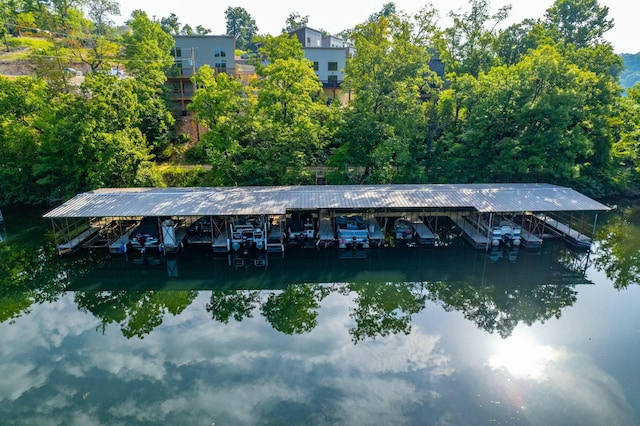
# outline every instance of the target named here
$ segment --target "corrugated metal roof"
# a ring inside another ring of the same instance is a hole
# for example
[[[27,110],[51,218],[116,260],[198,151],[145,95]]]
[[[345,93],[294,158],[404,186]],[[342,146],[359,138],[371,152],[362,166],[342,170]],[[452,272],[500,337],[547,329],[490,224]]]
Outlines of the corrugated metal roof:
[[[313,186],[245,187],[163,188],[143,188],[101,189],[80,194],[44,215],[49,218],[78,217],[179,216],[282,214],[291,209],[398,209],[473,208],[480,212],[504,212],[599,211],[608,210],[608,207],[572,189],[548,184],[481,184],[411,185],[335,185]]]

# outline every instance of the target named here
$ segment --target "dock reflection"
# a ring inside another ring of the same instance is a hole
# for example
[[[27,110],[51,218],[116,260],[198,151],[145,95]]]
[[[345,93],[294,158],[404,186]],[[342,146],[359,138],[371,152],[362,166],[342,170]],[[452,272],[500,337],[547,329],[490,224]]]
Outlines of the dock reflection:
[[[177,256],[167,258],[149,254],[130,257],[108,256],[95,258],[95,267],[69,283],[68,290],[189,289],[194,290],[242,289],[246,290],[283,289],[292,284],[302,283],[417,282],[460,282],[475,286],[492,285],[507,286],[591,284],[584,276],[588,263],[588,253],[572,251],[560,243],[551,243],[536,251],[523,249],[506,251],[477,251],[467,247],[425,248],[389,248],[365,250],[327,250],[303,249],[289,250],[286,255],[261,253],[257,256],[215,255],[205,250],[189,249]]]

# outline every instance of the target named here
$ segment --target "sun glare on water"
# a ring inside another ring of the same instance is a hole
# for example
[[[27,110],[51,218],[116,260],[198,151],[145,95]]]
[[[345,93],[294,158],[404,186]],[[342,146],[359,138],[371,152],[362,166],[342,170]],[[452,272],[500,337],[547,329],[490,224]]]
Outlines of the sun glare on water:
[[[521,333],[501,341],[497,345],[496,351],[489,359],[488,364],[491,368],[497,370],[501,369],[506,371],[515,378],[528,379],[540,381],[546,380],[548,371],[549,364],[555,361],[558,361],[565,357],[563,352],[550,346],[542,345],[535,341],[532,337],[524,335]]]

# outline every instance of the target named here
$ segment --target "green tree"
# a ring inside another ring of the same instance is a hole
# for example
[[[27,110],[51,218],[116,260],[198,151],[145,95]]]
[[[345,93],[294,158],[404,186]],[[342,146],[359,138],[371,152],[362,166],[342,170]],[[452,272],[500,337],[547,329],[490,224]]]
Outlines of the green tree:
[[[369,22],[376,22],[382,17],[388,18],[397,14],[397,10],[395,2],[389,2],[382,5],[381,10],[370,15],[368,19]]]
[[[546,11],[545,18],[545,22],[553,35],[558,42],[562,42],[573,45],[577,48],[581,48],[604,43],[604,33],[613,28],[614,24],[612,19],[608,19],[609,8],[606,6],[600,6],[597,0],[556,0],[552,6]]]
[[[95,26],[97,35],[107,35],[110,26],[114,24],[114,23],[110,16],[118,16],[120,13],[120,7],[117,1],[113,0],[87,0],[88,14]]]
[[[469,182],[519,181],[540,182],[551,182],[573,186],[582,179],[586,169],[593,160],[596,140],[591,133],[591,123],[604,112],[597,110],[599,78],[595,73],[582,69],[571,63],[552,46],[542,46],[529,54],[517,65],[495,67],[486,74],[480,74],[477,79],[468,79],[467,84],[458,86],[456,90],[462,91],[463,124],[459,135],[441,140],[437,154],[443,163],[456,165],[448,169],[445,180]]]
[[[145,85],[151,87],[161,87],[166,80],[166,73],[173,64],[173,57],[171,53],[174,43],[172,36],[163,31],[160,24],[151,21],[144,11],[137,10],[132,13],[132,19],[127,22],[131,30],[123,35],[124,55],[128,70],[132,76]]]
[[[160,26],[162,30],[168,34],[172,35],[176,35],[180,34],[181,25],[177,16],[175,13],[171,13],[168,17],[164,17],[160,19]]]
[[[255,51],[256,47],[253,38],[258,34],[258,28],[254,19],[243,7],[233,7],[229,6],[225,11],[226,27],[226,34],[236,37],[236,47],[241,50],[246,51],[246,50]]]
[[[500,64],[513,65],[517,63],[531,50],[535,49],[539,43],[538,37],[535,36],[540,25],[539,21],[531,19],[526,19],[520,23],[514,24],[499,32],[495,42],[495,51]]]
[[[197,25],[195,30],[197,35],[206,35],[211,33],[212,32],[211,29],[203,27],[202,25]]]
[[[345,115],[345,123],[336,135],[339,145],[329,163],[336,168],[337,174],[334,178],[353,183],[382,183],[420,181],[421,172],[419,160],[424,157],[424,142],[426,138],[426,103],[421,100],[421,95],[428,95],[432,88],[439,85],[435,76],[428,68],[429,53],[426,47],[419,42],[424,39],[424,32],[409,18],[402,16],[392,16],[388,18],[383,16],[374,22],[368,22],[357,27],[352,34],[357,54],[347,62],[344,89],[353,91],[354,99]]]
[[[616,289],[624,289],[631,285],[640,285],[640,272],[637,259],[640,255],[640,233],[636,225],[640,216],[640,212],[636,206],[620,205],[614,214],[608,217],[605,222],[599,226],[598,235],[598,250],[595,252],[593,262],[597,270],[604,272],[611,281]]]
[[[213,167],[212,172],[217,185],[232,185],[238,182],[241,165],[247,154],[244,146],[246,139],[251,137],[252,129],[254,129],[253,120],[255,97],[243,84],[222,72],[216,76],[213,69],[206,65],[199,69],[193,79],[198,88],[195,93],[192,102],[188,107],[194,114],[195,118],[209,129],[202,137],[199,146]]]
[[[497,332],[500,337],[504,339],[508,338],[520,322],[530,326],[538,322],[543,323],[552,318],[561,318],[562,310],[573,305],[577,299],[577,292],[573,286],[559,285],[519,286],[515,285],[508,288],[501,286],[485,286],[479,287],[470,285],[463,282],[435,282],[427,283],[428,299],[442,305],[447,312],[460,311],[465,318],[476,324],[478,328],[489,333]]]
[[[40,141],[40,134],[34,123],[38,118],[42,110],[48,103],[49,92],[45,82],[31,77],[19,77],[13,80],[0,75],[0,204],[34,203],[40,201],[43,195],[34,184],[34,168],[39,160],[38,148]]]
[[[257,91],[256,116],[260,127],[260,143],[249,147],[257,164],[248,164],[245,170],[254,175],[258,164],[264,175],[262,184],[287,184],[300,183],[305,173],[304,167],[314,163],[326,145],[325,134],[322,121],[315,119],[324,114],[328,107],[319,97],[322,87],[312,67],[312,63],[304,57],[301,44],[294,38],[284,34],[277,37],[268,37],[259,52],[267,58],[267,65],[257,67],[258,78],[254,84]]]
[[[225,324],[228,324],[231,318],[239,322],[246,318],[252,318],[254,309],[258,307],[259,303],[259,292],[255,291],[247,291],[225,290],[223,291],[213,291],[210,300],[206,306],[206,310],[211,313],[213,319]]]
[[[195,35],[195,31],[193,29],[189,24],[186,24],[181,28],[180,33],[181,35],[185,35],[190,36]]]
[[[162,30],[160,24],[151,21],[143,11],[134,11],[128,24],[132,30],[124,34],[123,39],[124,47],[124,54],[127,71],[134,77],[137,84],[137,95],[140,106],[142,122],[139,127],[149,143],[154,146],[156,155],[162,151],[162,147],[168,143],[169,133],[175,123],[174,119],[168,109],[168,101],[164,95],[166,74],[175,61],[170,52],[174,45],[173,37]]]
[[[613,160],[617,167],[615,172],[614,181],[617,188],[621,191],[635,192],[640,186],[640,84],[638,84],[627,91],[628,96],[619,100],[618,114],[613,123],[615,131],[612,153]]]
[[[309,15],[301,16],[299,12],[293,12],[290,13],[285,22],[285,26],[282,30],[282,33],[288,33],[294,31],[307,25],[309,19]]]
[[[448,69],[458,75],[466,73],[476,76],[481,72],[486,72],[494,65],[495,55],[492,49],[496,38],[496,26],[507,19],[511,6],[507,5],[500,8],[496,14],[491,14],[489,0],[470,0],[471,9],[465,13],[450,12],[449,16],[453,19],[453,25],[442,32],[438,45],[438,49]]]

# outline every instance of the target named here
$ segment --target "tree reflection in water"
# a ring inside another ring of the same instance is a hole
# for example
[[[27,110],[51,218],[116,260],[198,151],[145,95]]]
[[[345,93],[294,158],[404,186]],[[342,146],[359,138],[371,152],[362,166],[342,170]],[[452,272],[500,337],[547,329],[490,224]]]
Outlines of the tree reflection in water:
[[[114,323],[119,325],[124,336],[128,338],[134,337],[143,338],[162,323],[165,314],[179,315],[197,297],[198,291],[191,291],[124,291],[102,292],[76,292],[75,300],[80,310],[91,313],[102,322],[102,329],[103,333],[108,324]]]
[[[316,327],[317,323],[318,310],[323,299],[330,294],[331,290],[329,288],[316,284],[302,285],[291,285],[284,291],[280,293],[273,293],[269,295],[266,301],[261,307],[262,314],[272,326],[275,329],[286,334],[300,334],[309,332]]]
[[[253,317],[253,310],[259,305],[260,291],[224,290],[218,291],[212,291],[210,300],[206,306],[206,310],[211,313],[212,319],[220,322],[224,324],[228,324],[231,317],[240,323],[243,319]]]
[[[390,283],[355,283],[347,286],[346,291],[356,293],[356,306],[349,315],[355,320],[356,326],[349,330],[354,344],[369,338],[374,339],[378,336],[384,336],[401,333],[409,334],[411,330],[411,316],[421,311],[425,306],[426,296],[423,292],[423,283]]]
[[[291,335],[311,332],[318,325],[318,314],[323,300],[332,293],[353,299],[350,315],[354,325],[348,330],[354,343],[394,334],[410,334],[413,317],[424,309],[427,299],[449,311],[459,311],[482,330],[507,338],[520,322],[529,325],[560,317],[563,309],[576,302],[575,284],[584,279],[584,270],[588,255],[553,250],[541,257],[523,256],[507,268],[488,261],[488,254],[475,252],[466,263],[459,257],[442,255],[426,257],[432,264],[412,269],[412,279],[396,272],[410,270],[410,265],[400,257],[375,270],[384,258],[362,261],[363,268],[385,275],[398,274],[399,280],[384,278],[349,280],[354,277],[349,268],[339,271],[338,280],[324,273],[336,265],[325,258],[310,258],[302,271],[311,278],[316,274],[335,284],[285,284],[297,279],[284,274],[286,261],[261,272],[233,271],[225,274],[226,269],[208,269],[196,263],[185,269],[195,275],[194,282],[214,282],[202,288],[181,286],[169,291],[174,276],[168,274],[162,260],[152,264],[135,265],[123,259],[109,259],[104,256],[85,254],[60,260],[51,244],[43,244],[43,237],[36,248],[25,244],[0,244],[0,322],[10,321],[29,312],[33,304],[54,301],[69,288],[75,288],[75,301],[79,309],[93,315],[100,320],[103,333],[108,325],[118,325],[124,336],[143,338],[161,324],[166,315],[179,315],[196,299],[199,290],[212,291],[205,308],[213,320],[227,325],[232,319],[239,321],[261,314],[276,331]],[[629,223],[636,209],[604,225],[595,259],[596,265],[612,277],[619,288],[638,281],[639,230]],[[206,258],[200,264],[208,265]],[[205,281],[209,275],[216,278]],[[321,265],[317,270],[313,262]]]
[[[596,268],[605,273],[608,279],[612,281],[616,289],[623,289],[632,284],[640,284],[640,226],[640,206],[624,206],[618,208],[615,214],[608,215],[607,220],[600,224],[597,236],[597,249],[594,254],[593,261]]]
[[[461,311],[465,318],[473,322],[481,329],[491,333],[496,332],[503,338],[509,337],[517,325],[521,322],[530,326],[539,321],[543,323],[552,317],[560,318],[563,308],[573,305],[578,298],[574,286],[562,285],[516,286],[511,288],[495,286],[488,286],[476,287],[463,283],[440,282],[427,284],[429,300],[441,305],[447,311]]]
[[[75,268],[59,261],[55,252],[52,247],[48,246],[30,249],[8,244],[0,244],[0,322],[11,320],[28,313],[33,304],[55,301],[63,291],[70,277],[76,272]]]

